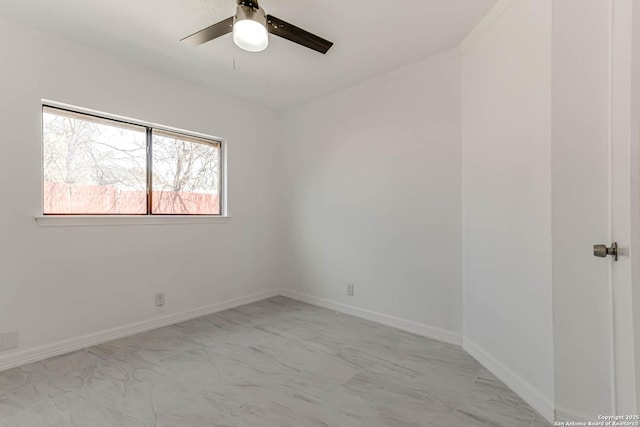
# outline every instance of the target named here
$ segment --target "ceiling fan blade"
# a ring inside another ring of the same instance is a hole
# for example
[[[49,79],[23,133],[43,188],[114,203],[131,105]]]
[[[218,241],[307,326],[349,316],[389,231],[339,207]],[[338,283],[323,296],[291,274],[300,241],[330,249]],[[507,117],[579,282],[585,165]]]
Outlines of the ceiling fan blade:
[[[293,25],[271,15],[267,15],[268,31],[273,34],[324,54],[333,46],[333,43]]]
[[[234,18],[230,17],[213,25],[195,33],[182,39],[181,41],[191,46],[197,46],[219,37],[232,32]]]

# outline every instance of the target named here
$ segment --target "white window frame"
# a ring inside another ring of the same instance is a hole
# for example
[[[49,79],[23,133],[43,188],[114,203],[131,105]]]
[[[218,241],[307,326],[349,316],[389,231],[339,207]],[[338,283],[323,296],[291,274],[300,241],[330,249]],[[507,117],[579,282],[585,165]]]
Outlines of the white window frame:
[[[166,215],[152,214],[128,215],[99,214],[91,215],[61,214],[56,215],[44,214],[44,176],[41,177],[40,212],[35,218],[38,225],[58,227],[63,226],[117,226],[197,224],[204,224],[227,223],[231,218],[228,208],[228,145],[226,139],[209,135],[130,118],[53,101],[43,99],[41,103],[41,109],[47,107],[65,110],[83,115],[87,115],[114,121],[183,135],[212,141],[220,144],[220,215]],[[43,150],[43,141],[41,141],[41,150]],[[45,173],[41,165],[41,174]],[[42,130],[42,113],[40,126]]]

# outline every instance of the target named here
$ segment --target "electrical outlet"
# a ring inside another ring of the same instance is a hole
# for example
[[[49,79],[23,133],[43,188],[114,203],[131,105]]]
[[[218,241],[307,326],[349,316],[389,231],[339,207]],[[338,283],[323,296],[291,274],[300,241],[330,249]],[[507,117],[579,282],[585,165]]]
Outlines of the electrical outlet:
[[[158,307],[164,306],[165,304],[165,293],[163,292],[157,292],[155,296],[155,305]]]
[[[353,283],[349,283],[346,288],[346,292],[348,296],[354,296],[354,285]]]
[[[7,351],[12,350],[18,348],[19,344],[19,334],[18,330],[13,332],[4,333],[0,334],[0,351]]]

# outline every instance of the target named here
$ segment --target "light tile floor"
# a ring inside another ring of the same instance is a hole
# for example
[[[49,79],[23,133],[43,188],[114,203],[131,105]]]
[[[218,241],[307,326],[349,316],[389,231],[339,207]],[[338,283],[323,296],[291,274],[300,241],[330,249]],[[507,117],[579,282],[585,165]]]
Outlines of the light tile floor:
[[[263,301],[0,373],[0,427],[96,427],[109,426],[206,427],[218,426],[275,427],[329,426],[344,427],[377,426],[479,426],[540,427],[549,425],[514,393],[460,348],[359,319],[281,297]]]

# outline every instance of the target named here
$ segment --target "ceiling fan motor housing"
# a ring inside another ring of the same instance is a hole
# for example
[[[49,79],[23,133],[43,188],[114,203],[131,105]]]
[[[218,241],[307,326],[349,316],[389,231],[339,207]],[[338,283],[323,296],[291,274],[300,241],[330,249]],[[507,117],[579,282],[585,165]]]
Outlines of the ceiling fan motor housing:
[[[221,21],[182,39],[181,41],[192,46],[197,46],[232,32],[234,41],[237,46],[249,52],[260,52],[267,48],[269,41],[269,33],[324,54],[332,47],[333,43],[287,22],[272,15],[266,15],[265,11],[258,6],[258,0],[236,0],[237,4],[236,15]]]
[[[267,19],[265,11],[261,8],[254,9],[253,7],[242,5],[238,5],[237,12],[235,17],[235,21],[248,20],[256,21],[261,24],[266,28],[267,26]]]
[[[252,7],[250,8],[258,9],[259,7],[258,1],[256,0],[237,0],[237,4],[243,6]]]

